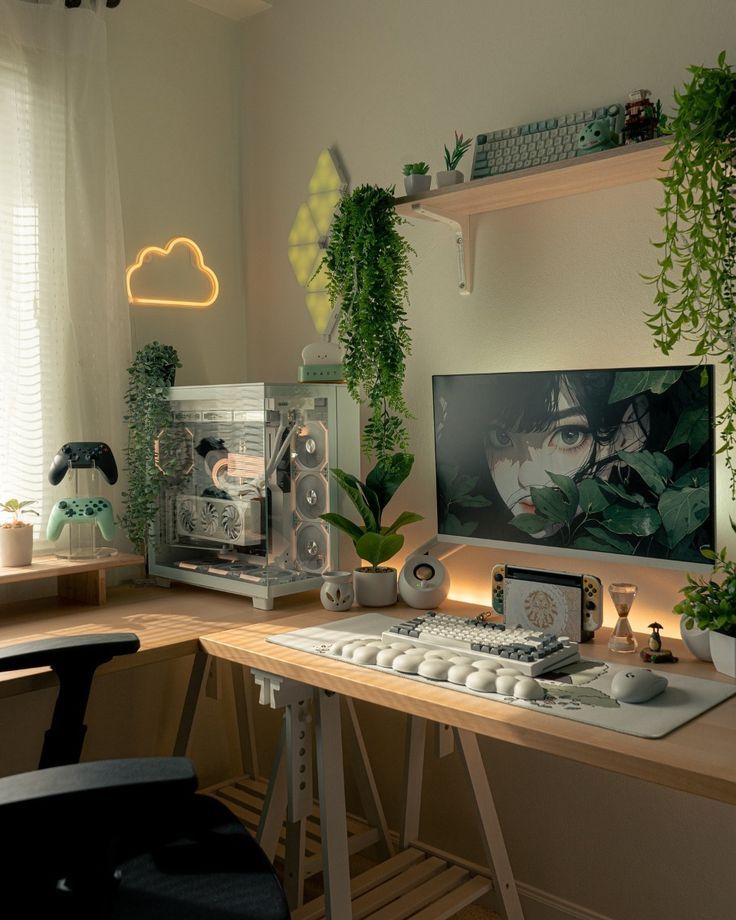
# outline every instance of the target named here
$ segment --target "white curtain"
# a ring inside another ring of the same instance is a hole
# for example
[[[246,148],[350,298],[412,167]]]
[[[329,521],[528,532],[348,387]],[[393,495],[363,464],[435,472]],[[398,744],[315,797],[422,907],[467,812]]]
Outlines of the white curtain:
[[[130,359],[130,325],[124,286],[125,265],[118,179],[107,69],[105,3],[67,11],[62,0],[0,0],[0,498],[36,499],[40,513],[36,549],[44,549],[45,521],[54,502],[70,491],[69,480],[56,489],[47,482],[48,467],[59,446],[69,441],[104,441],[110,445],[122,469],[125,436],[123,398]],[[119,512],[119,487],[105,491]]]

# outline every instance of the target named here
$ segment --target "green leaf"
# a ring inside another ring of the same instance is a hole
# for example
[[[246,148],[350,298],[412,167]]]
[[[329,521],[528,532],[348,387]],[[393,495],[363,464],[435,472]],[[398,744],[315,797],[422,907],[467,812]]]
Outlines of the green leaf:
[[[360,527],[339,513],[332,512],[328,512],[319,516],[328,523],[335,526],[347,534],[354,542],[361,538],[364,532]]]
[[[681,415],[665,449],[669,450],[681,444],[688,445],[690,458],[694,456],[710,439],[710,424],[708,406],[704,405],[692,405],[686,408]]]
[[[566,523],[574,518],[576,507],[572,509],[558,488],[544,486],[544,487],[530,487],[530,496],[537,512],[550,521],[558,523]]]
[[[454,514],[448,513],[444,520],[443,533],[450,535],[463,536],[472,536],[478,528],[478,521],[461,522]]]
[[[640,370],[622,371],[617,372],[614,381],[608,400],[610,404],[650,391],[657,394],[663,393],[681,377],[682,370],[668,370],[644,371]]]
[[[379,530],[380,525],[369,505],[365,500],[362,489],[362,484],[356,477],[351,474],[346,473],[337,467],[332,467],[331,473],[356,507],[364,522],[367,530],[375,532]]]
[[[629,534],[639,537],[651,536],[658,530],[662,522],[656,510],[652,508],[626,508],[619,506],[610,506],[603,512],[602,524],[608,530],[618,534]]]
[[[562,475],[547,471],[547,474],[556,487],[562,492],[566,501],[572,510],[572,516],[569,516],[568,510],[568,520],[572,520],[577,510],[579,502],[579,492],[578,487],[572,478]]]
[[[405,511],[399,515],[392,525],[382,530],[383,534],[389,534],[397,532],[400,528],[412,523],[418,522],[424,519],[422,515],[412,512]]]
[[[699,468],[689,471],[681,475],[673,484],[674,488],[691,487],[701,487],[708,486],[710,479],[710,470],[707,468]]]
[[[673,464],[664,454],[645,451],[632,452],[621,451],[616,455],[630,467],[635,470],[648,487],[658,495],[662,494],[666,487],[666,482],[672,474]]]
[[[634,553],[634,548],[628,541],[609,532],[600,527],[589,527],[584,535],[579,536],[573,543],[574,548],[605,552],[609,552],[613,551],[624,554],[630,555]]]
[[[410,473],[414,462],[414,456],[409,453],[396,453],[380,459],[366,477],[366,485],[377,495],[381,513],[402,483],[406,480]]]
[[[702,487],[688,487],[681,489],[669,489],[661,495],[658,504],[658,509],[666,534],[668,547],[672,548],[686,536],[694,531],[706,521],[710,512],[709,489]]]
[[[489,507],[493,504],[489,499],[481,495],[469,496],[471,495],[456,500],[452,503],[464,508],[472,508]]]
[[[597,480],[603,492],[611,496],[614,501],[617,498],[632,504],[636,504],[640,506],[646,506],[646,501],[639,493],[630,493],[622,488],[612,483],[601,480]]]
[[[376,533],[365,533],[355,544],[356,552],[360,558],[369,562],[375,567],[386,561],[396,554],[402,548],[404,541],[404,536],[399,534],[391,534],[383,535]]]
[[[526,533],[532,535],[544,531],[549,525],[549,520],[536,514],[529,514],[525,513],[516,516],[511,520],[511,524]]]
[[[596,513],[602,511],[611,503],[601,489],[598,481],[592,478],[585,478],[578,484],[579,500],[579,505],[585,513]]]

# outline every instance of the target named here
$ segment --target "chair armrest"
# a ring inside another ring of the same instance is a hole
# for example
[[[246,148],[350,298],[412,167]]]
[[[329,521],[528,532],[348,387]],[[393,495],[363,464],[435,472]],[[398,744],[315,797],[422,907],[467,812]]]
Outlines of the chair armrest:
[[[0,647],[0,672],[28,669],[47,666],[56,669],[67,662],[89,662],[96,666],[109,660],[118,655],[135,653],[140,648],[140,639],[133,633],[109,633],[107,634],[89,634],[73,636],[55,637]]]

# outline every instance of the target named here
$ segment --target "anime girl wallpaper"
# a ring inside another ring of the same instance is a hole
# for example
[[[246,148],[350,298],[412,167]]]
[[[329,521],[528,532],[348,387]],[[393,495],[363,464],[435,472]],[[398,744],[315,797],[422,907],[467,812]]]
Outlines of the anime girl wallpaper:
[[[433,378],[439,534],[507,544],[528,544],[701,563],[700,547],[714,545],[712,505],[713,429],[713,368],[706,365],[691,367],[557,371],[439,376]]]

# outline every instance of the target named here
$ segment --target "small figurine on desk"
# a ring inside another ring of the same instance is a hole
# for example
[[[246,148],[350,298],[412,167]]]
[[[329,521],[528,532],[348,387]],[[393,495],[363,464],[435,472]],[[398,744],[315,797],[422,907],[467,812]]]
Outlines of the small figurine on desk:
[[[650,99],[651,92],[646,89],[638,89],[629,93],[629,102],[625,105],[624,143],[628,145],[653,139],[660,134],[663,121],[660,100],[656,104]]]
[[[584,127],[578,138],[577,147],[575,157],[602,151],[613,148],[619,145],[619,135],[611,127],[608,119],[602,118],[591,122]]]
[[[679,661],[670,650],[662,648],[662,642],[659,630],[663,628],[661,624],[654,622],[647,627],[653,631],[649,638],[647,648],[641,650],[640,655],[645,662],[658,663],[673,663]]]

